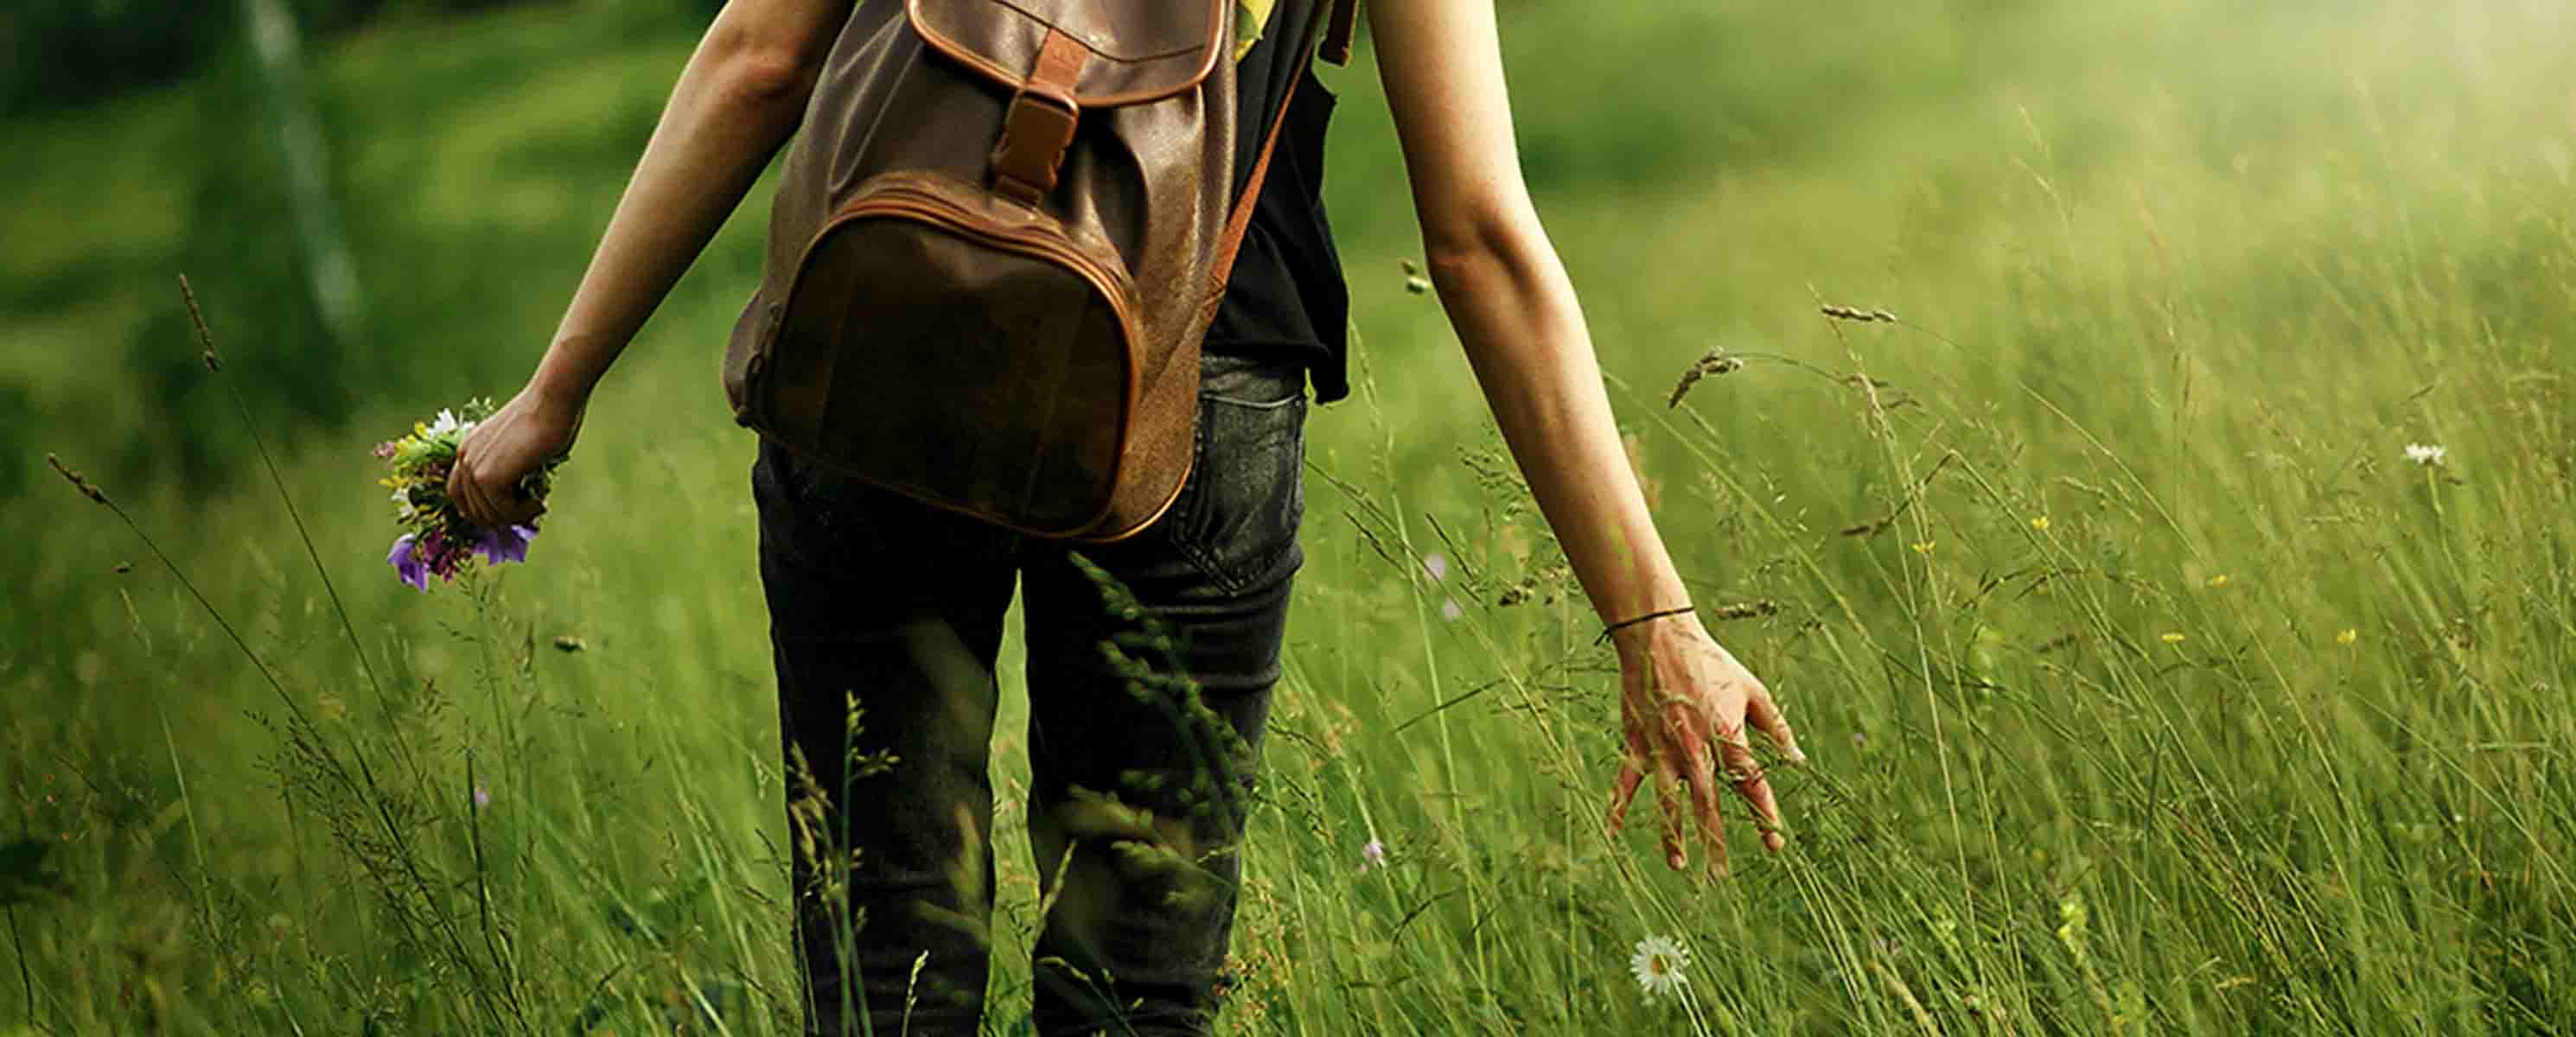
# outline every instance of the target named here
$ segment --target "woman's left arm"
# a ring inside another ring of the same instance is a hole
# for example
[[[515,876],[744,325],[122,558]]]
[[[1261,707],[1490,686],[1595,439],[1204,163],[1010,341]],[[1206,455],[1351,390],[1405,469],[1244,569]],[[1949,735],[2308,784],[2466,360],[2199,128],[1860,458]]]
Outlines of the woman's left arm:
[[[527,386],[464,439],[448,488],[466,518],[485,528],[526,521],[542,508],[517,492],[522,477],[570,448],[594,387],[741,200],[801,120],[822,62],[850,10],[850,0],[732,0],[719,12],[684,69],[560,324]]]

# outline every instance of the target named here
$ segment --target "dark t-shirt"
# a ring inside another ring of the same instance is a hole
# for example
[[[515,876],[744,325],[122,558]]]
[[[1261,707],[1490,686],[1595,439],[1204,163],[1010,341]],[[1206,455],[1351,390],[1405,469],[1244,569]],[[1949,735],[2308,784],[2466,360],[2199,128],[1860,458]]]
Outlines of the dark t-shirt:
[[[1296,88],[1223,301],[1207,335],[1205,349],[1212,353],[1301,363],[1308,369],[1318,403],[1340,399],[1348,393],[1346,368],[1348,295],[1321,198],[1324,137],[1335,99],[1312,75],[1308,55],[1296,45],[1314,37],[1314,20],[1325,16],[1328,0],[1278,0],[1262,37],[1238,64],[1238,98],[1242,129],[1238,135],[1235,196],[1244,189],[1281,95],[1296,77],[1305,77]]]

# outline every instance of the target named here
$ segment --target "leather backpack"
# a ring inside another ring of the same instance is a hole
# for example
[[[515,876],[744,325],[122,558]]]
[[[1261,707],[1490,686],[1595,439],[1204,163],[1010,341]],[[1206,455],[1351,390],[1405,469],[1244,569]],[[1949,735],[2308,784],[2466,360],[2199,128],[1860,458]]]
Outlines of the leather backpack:
[[[1178,495],[1193,463],[1201,342],[1218,306],[1290,99],[1281,96],[1244,192],[1231,199],[1238,133],[1233,0],[859,0],[834,45],[781,173],[762,284],[730,338],[723,378],[737,421],[801,455],[889,490],[1034,536],[1095,541],[1119,540],[1152,524]],[[1356,0],[1323,0],[1332,5],[1294,54],[1346,62]]]

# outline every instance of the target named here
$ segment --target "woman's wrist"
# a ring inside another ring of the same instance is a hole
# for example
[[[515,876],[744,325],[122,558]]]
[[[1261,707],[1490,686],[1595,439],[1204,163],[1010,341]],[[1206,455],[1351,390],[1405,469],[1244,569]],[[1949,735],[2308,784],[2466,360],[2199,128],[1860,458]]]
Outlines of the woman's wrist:
[[[1598,640],[1609,641],[1628,635],[1650,625],[1695,614],[1695,607],[1688,604],[1649,610],[1605,623],[1603,631]]]
[[[597,374],[579,370],[562,356],[559,348],[550,350],[534,371],[526,389],[539,403],[566,413],[577,413],[585,409],[597,380]]]
[[[1604,637],[1612,647],[1624,670],[1650,665],[1651,659],[1670,650],[1674,644],[1691,641],[1695,636],[1704,636],[1694,612],[1685,611],[1667,615],[1661,615],[1605,632]]]

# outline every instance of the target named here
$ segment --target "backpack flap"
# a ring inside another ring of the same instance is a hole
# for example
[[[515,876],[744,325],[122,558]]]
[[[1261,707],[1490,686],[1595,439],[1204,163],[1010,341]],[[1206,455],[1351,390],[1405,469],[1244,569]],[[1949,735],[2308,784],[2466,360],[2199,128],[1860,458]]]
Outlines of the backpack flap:
[[[1197,86],[1215,69],[1231,25],[1228,15],[1233,0],[1163,3],[1101,3],[1082,0],[907,0],[907,16],[915,32],[933,49],[987,77],[1006,90],[1021,90],[1031,83],[1051,34],[1065,38],[1059,46],[1076,45],[1084,57],[1066,98],[1081,109],[1111,108],[1160,100]]]

